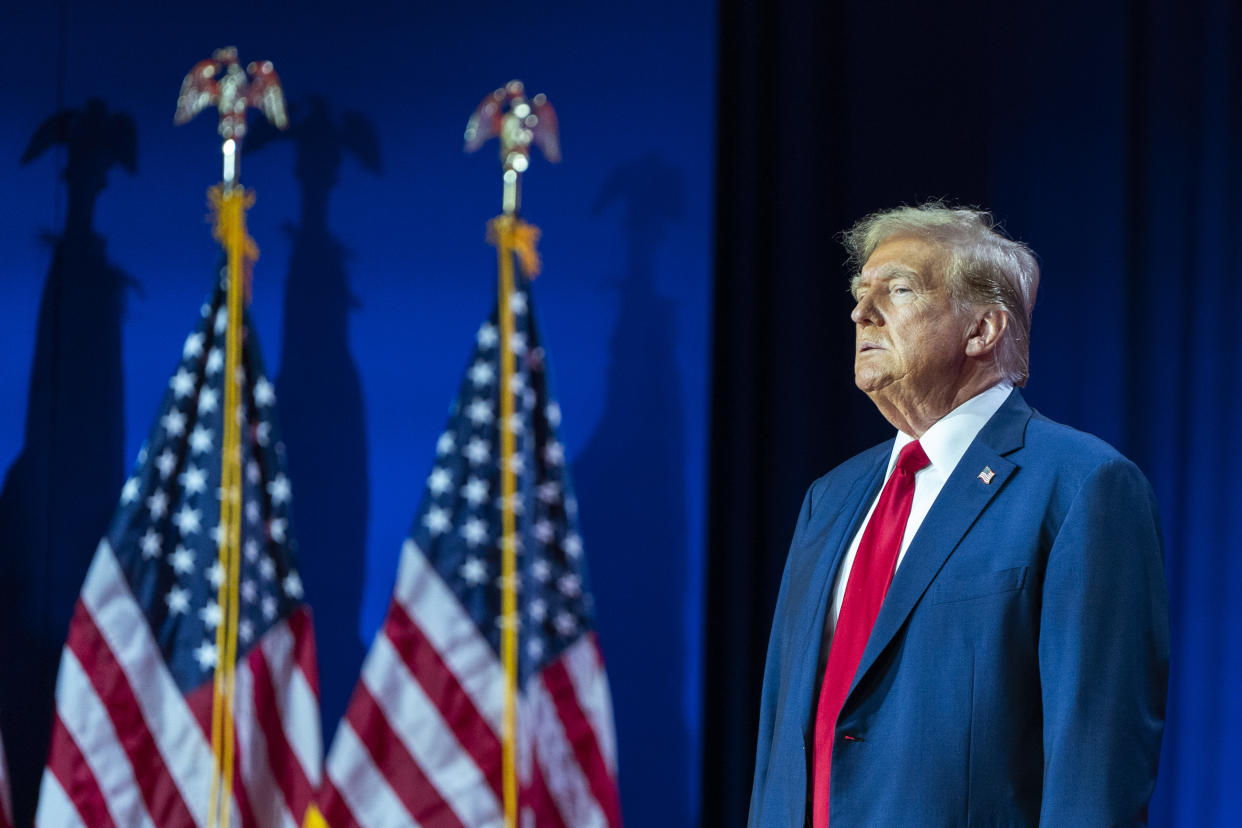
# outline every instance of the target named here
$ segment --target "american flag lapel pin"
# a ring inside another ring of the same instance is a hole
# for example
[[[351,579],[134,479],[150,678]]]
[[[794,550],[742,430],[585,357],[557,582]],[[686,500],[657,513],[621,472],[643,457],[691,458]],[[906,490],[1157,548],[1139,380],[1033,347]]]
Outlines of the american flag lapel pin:
[[[990,484],[995,476],[995,472],[989,466],[985,466],[983,470],[979,473],[978,478],[986,484]]]

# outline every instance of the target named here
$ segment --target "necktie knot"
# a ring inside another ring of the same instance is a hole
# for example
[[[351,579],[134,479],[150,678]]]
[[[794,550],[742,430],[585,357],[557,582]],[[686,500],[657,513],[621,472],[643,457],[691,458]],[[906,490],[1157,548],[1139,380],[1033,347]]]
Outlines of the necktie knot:
[[[895,471],[905,473],[911,476],[930,465],[930,461],[920,443],[916,440],[903,447],[899,454]]]

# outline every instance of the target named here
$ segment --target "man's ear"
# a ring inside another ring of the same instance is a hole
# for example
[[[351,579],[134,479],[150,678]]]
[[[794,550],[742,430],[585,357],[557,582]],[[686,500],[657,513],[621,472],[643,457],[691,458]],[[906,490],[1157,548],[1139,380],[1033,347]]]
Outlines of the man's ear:
[[[1004,310],[997,308],[986,308],[976,318],[975,323],[968,335],[965,352],[968,357],[981,357],[993,352],[1000,340],[1007,326],[1008,315]]]

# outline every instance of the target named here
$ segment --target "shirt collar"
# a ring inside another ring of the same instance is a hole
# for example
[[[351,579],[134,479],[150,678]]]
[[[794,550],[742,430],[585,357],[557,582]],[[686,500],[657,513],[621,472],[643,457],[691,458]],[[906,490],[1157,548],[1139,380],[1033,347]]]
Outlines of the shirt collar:
[[[931,426],[919,440],[933,467],[947,478],[988,420],[998,411],[1013,389],[1013,385],[1007,381],[1002,381],[961,404]],[[894,467],[901,449],[916,438],[898,430],[888,465],[889,474]]]

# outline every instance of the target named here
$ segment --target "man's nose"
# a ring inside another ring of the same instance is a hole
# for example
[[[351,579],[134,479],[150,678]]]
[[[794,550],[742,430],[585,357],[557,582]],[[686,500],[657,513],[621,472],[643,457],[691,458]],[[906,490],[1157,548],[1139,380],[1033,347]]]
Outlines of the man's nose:
[[[856,324],[862,324],[866,322],[873,324],[879,324],[880,318],[873,300],[870,293],[863,293],[857,300],[854,308],[851,313],[851,319]]]

